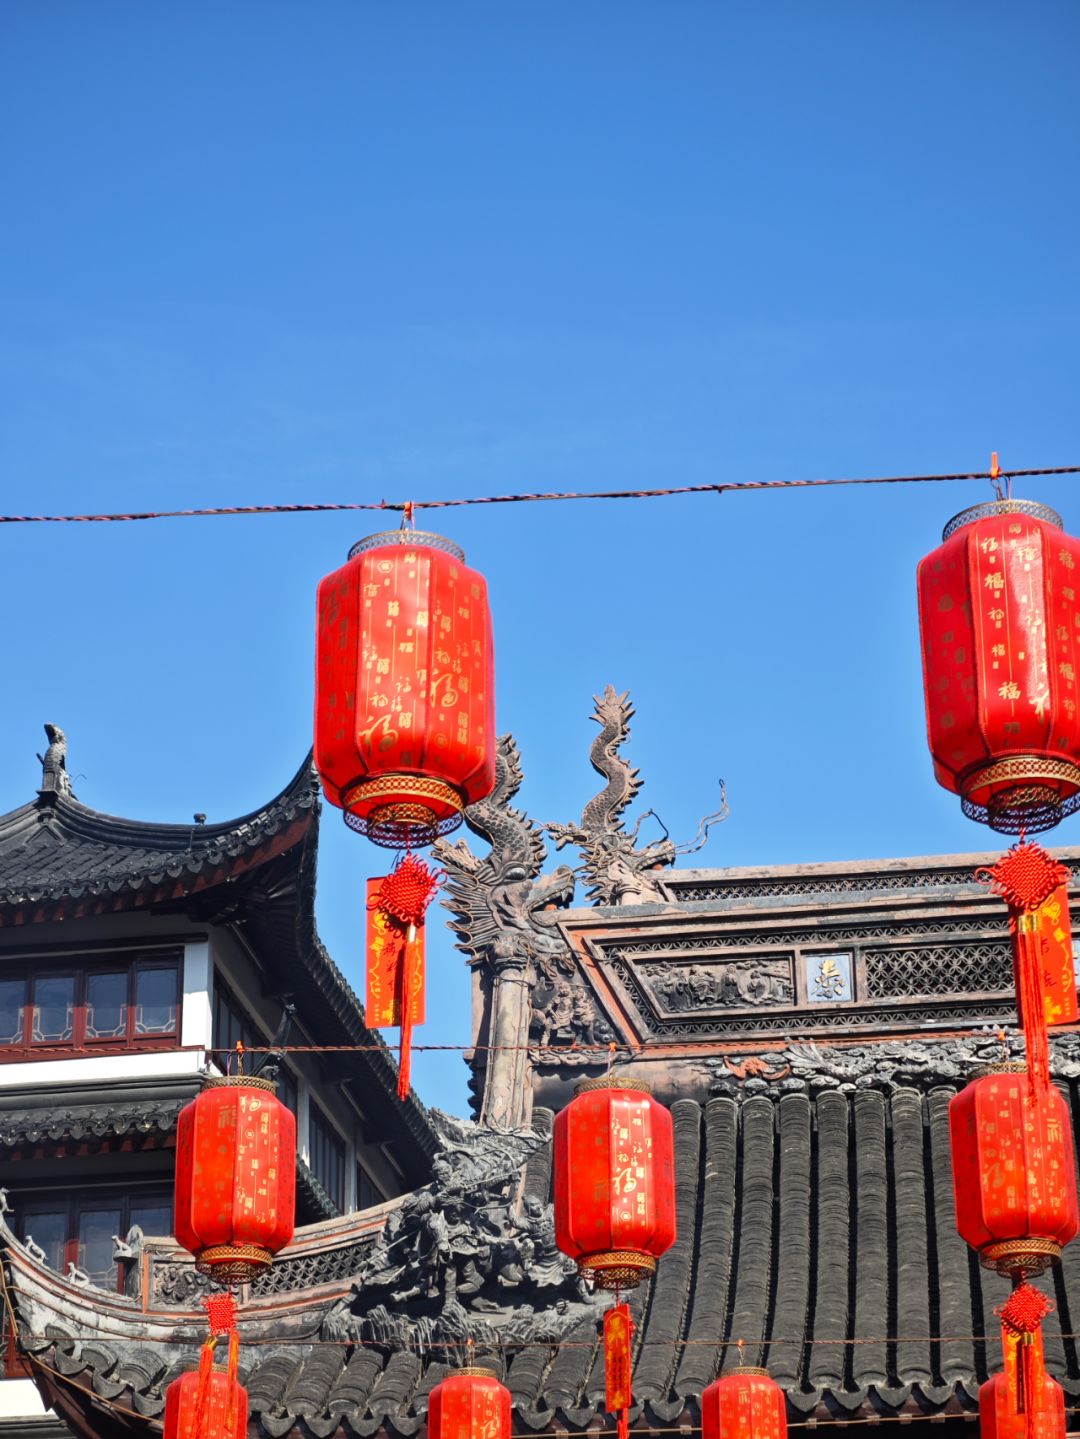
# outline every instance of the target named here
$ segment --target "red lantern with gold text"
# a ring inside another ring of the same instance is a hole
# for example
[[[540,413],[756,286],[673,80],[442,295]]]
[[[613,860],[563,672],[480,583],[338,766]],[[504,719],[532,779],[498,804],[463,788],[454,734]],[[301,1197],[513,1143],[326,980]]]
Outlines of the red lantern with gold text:
[[[274,1254],[290,1242],[294,1231],[296,1143],[296,1118],[276,1097],[272,1081],[248,1076],[209,1079],[200,1094],[179,1113],[177,1133],[174,1233],[179,1243],[195,1255],[197,1269],[224,1283],[245,1283],[271,1265]]]
[[[1019,1336],[1003,1333],[1004,1370],[992,1376],[979,1388],[979,1424],[981,1439],[1064,1439],[1066,1428],[1064,1394],[1061,1386],[1044,1370],[1042,1334],[1036,1329],[1026,1344]]]
[[[630,1289],[655,1270],[658,1257],[673,1243],[676,1234],[673,1126],[670,1111],[653,1099],[646,1084],[611,1076],[578,1084],[574,1099],[555,1117],[553,1149],[556,1241],[561,1251],[577,1261],[580,1273],[604,1290]]]
[[[214,1370],[200,1394],[200,1374],[194,1371],[183,1374],[172,1382],[166,1390],[164,1418],[164,1439],[246,1439],[248,1420],[248,1397],[245,1388],[223,1371]]]
[[[1045,506],[1011,498],[966,509],[946,526],[942,545],[921,561],[918,570],[919,609],[929,742],[938,782],[960,796],[965,814],[1007,834],[1050,828],[1080,804],[1080,541],[1062,532],[1060,516]]]
[[[701,1398],[702,1430],[703,1439],[785,1439],[787,1432],[786,1403],[784,1393],[763,1368],[741,1367],[731,1371],[704,1389]]]
[[[485,1367],[468,1366],[451,1373],[430,1392],[428,1414],[428,1439],[509,1439],[511,1428],[511,1394],[499,1381],[494,1371]]]
[[[344,810],[347,824],[380,844],[402,848],[425,845],[460,824],[463,808],[490,795],[495,781],[493,646],[485,580],[465,565],[463,551],[441,536],[406,529],[370,536],[353,547],[345,564],[322,581],[318,590],[315,731],[315,761],[328,802]]]
[[[957,1227],[963,1239],[980,1254],[983,1265],[1009,1274],[1038,1272],[1060,1257],[1062,1248],[1078,1233],[1078,1218],[1075,1161],[1068,1110],[1064,1098],[1052,1085],[1038,1086],[1030,1082],[1023,1062],[1012,1062],[986,1071],[961,1090],[950,1103],[950,1128]]]

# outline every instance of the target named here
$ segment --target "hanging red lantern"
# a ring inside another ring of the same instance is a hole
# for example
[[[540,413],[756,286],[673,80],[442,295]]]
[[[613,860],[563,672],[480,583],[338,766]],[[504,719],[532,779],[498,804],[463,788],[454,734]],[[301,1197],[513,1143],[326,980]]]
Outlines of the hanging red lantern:
[[[495,1372],[487,1367],[467,1366],[451,1373],[432,1389],[429,1399],[428,1418],[428,1439],[509,1439],[511,1428],[511,1394],[499,1381]]]
[[[957,515],[945,528],[942,545],[921,561],[918,570],[919,609],[929,742],[937,779],[946,789],[959,794],[965,814],[1007,834],[1050,828],[1080,804],[1080,541],[1063,533],[1059,515],[1041,504],[1011,499],[976,506]]]
[[[981,1439],[1065,1439],[1066,1429],[1064,1394],[1061,1385],[1045,1372],[1041,1331],[1037,1329],[1025,1337],[1010,1333],[1003,1327],[1004,1370],[993,1376],[979,1388],[979,1422]]]
[[[177,1132],[174,1234],[179,1243],[196,1255],[196,1268],[223,1283],[245,1283],[270,1266],[275,1253],[291,1241],[294,1231],[296,1140],[295,1116],[276,1097],[273,1081],[254,1077],[237,1076],[209,1079],[200,1094],[180,1111]]]
[[[981,1073],[953,1098],[950,1105],[950,1128],[957,1227],[963,1239],[979,1252],[983,1265],[1005,1273],[1038,1272],[1060,1257],[1062,1249],[1078,1232],[1077,1182],[1069,1113],[1064,1097],[1051,1085],[1043,1087],[1030,1082],[1023,1062],[1010,1062]]]
[[[703,1391],[701,1398],[702,1439],[786,1439],[787,1429],[786,1404],[784,1393],[764,1368],[739,1367],[722,1376]]]
[[[377,843],[400,848],[426,844],[460,824],[463,808],[491,794],[495,780],[493,645],[485,580],[465,565],[463,551],[440,536],[407,529],[370,536],[354,546],[345,565],[322,580],[318,590],[315,731],[315,761],[327,800],[345,811],[345,822]]]
[[[611,1076],[578,1084],[574,1099],[555,1117],[553,1149],[556,1241],[561,1251],[577,1261],[580,1273],[604,1290],[630,1289],[655,1270],[658,1257],[673,1243],[676,1234],[673,1125],[670,1111],[654,1099],[645,1083]]]

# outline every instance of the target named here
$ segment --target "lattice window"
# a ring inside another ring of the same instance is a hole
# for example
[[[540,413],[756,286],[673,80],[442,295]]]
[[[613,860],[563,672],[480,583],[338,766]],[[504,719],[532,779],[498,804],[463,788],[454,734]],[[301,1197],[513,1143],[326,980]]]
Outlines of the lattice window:
[[[956,945],[868,952],[866,956],[866,977],[867,993],[870,998],[900,998],[1006,992],[1012,989],[1013,979],[1010,947],[1004,943],[987,942],[979,944]]]

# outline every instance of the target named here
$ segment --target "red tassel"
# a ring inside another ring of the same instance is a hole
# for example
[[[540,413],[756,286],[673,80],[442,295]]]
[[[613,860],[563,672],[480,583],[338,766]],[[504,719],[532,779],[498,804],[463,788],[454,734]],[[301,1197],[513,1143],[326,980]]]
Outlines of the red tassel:
[[[632,1360],[631,1343],[634,1326],[627,1303],[617,1302],[604,1313],[603,1336],[605,1367],[605,1409],[617,1417],[618,1439],[628,1439],[629,1431],[628,1411],[632,1401]]]
[[[1024,911],[1016,914],[1013,935],[1018,1003],[1025,1036],[1027,1070],[1030,1086],[1044,1090],[1050,1087],[1049,1048],[1045,991],[1037,912]]]
[[[211,1336],[201,1345],[198,1375],[198,1387],[196,1399],[195,1439],[203,1439],[204,1434],[211,1379],[213,1372],[214,1351],[216,1344],[216,1336]]]
[[[415,925],[410,924],[403,942],[398,962],[399,994],[398,1010],[400,1015],[399,1064],[397,1084],[397,1096],[402,1102],[408,1097],[411,1086],[411,1055],[413,1020],[413,1000],[410,974],[412,967],[411,947],[417,942],[418,932]],[[419,964],[423,965],[422,938]]]
[[[368,929],[367,1022],[375,1027],[396,1026],[400,1028],[397,1091],[399,1099],[406,1100],[411,1088],[412,1029],[424,1019],[424,916],[443,876],[409,853],[405,855],[388,877],[367,882]]]

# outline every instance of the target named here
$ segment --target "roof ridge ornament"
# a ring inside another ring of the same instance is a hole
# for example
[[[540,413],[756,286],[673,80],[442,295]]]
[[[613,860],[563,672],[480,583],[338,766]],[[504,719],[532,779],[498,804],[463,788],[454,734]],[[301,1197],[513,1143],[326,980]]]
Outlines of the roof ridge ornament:
[[[38,792],[42,797],[62,795],[75,798],[69,773],[66,766],[67,739],[63,730],[55,724],[45,723],[44,728],[49,744],[43,757],[40,753],[36,756],[42,766],[42,783]]]

